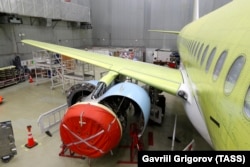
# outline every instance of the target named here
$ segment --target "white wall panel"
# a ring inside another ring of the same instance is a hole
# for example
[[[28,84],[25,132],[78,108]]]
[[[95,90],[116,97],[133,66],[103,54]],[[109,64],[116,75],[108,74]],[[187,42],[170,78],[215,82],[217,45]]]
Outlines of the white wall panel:
[[[22,0],[23,13],[21,13],[22,15],[35,16],[35,12],[34,14],[35,10],[33,0]]]
[[[3,11],[3,8],[2,1],[0,1],[0,11]]]
[[[53,9],[50,8],[53,12],[52,16],[53,14],[52,18],[56,19],[59,18],[57,19],[61,18],[61,13],[64,12],[70,12],[68,11],[64,11],[61,9],[61,5],[60,0],[53,0]]]
[[[34,10],[34,16],[39,17],[44,17],[45,13],[43,12],[45,12],[44,5],[45,7],[44,2],[44,0],[33,0]]]
[[[11,13],[10,1],[6,0],[1,0],[1,4],[2,8],[1,6],[1,11],[5,13]]]
[[[68,20],[82,22],[89,22],[90,20],[90,12],[89,7],[84,6],[76,4],[77,3],[62,2],[61,5],[61,18],[64,20]]]
[[[22,14],[23,13],[23,9],[22,2],[18,0],[9,0],[11,11],[10,12],[14,14]]]
[[[44,17],[47,18],[57,19],[61,19],[61,11],[64,12],[66,11],[62,11],[61,6],[61,1],[59,0],[43,0],[44,2]]]
[[[67,2],[64,0],[1,0],[0,3],[0,12],[14,14],[25,15],[23,16],[43,17],[53,19],[62,19],[70,21],[85,22],[89,22],[90,20],[90,11],[89,6],[85,6],[89,4],[89,0],[71,0]]]

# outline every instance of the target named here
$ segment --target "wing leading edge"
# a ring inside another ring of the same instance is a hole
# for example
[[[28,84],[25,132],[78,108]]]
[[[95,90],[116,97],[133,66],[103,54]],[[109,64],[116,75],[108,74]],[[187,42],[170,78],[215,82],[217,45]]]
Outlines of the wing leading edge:
[[[40,48],[56,53],[60,54],[79,60],[101,67],[111,71],[114,71],[118,73],[123,75],[128,76],[144,83],[152,86],[159,89],[171,94],[176,95],[180,87],[183,82],[183,79],[180,71],[178,70],[151,64],[147,63],[114,57],[86,51],[67,47],[48,43],[31,40],[22,40],[23,43],[31,45]]]

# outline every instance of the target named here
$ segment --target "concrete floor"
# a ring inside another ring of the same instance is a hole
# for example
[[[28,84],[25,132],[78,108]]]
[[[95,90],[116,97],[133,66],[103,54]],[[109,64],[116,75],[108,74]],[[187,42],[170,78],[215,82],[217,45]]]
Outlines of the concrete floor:
[[[63,157],[58,155],[61,150],[61,143],[59,133],[57,128],[52,131],[52,137],[41,133],[37,123],[37,120],[40,114],[66,103],[66,98],[60,87],[50,90],[51,83],[49,82],[37,85],[26,81],[19,84],[0,89],[0,93],[4,98],[4,103],[0,105],[0,122],[11,120],[13,128],[16,147],[17,145],[17,155],[7,163],[0,162],[0,166],[17,167],[15,166],[24,167],[34,165],[37,167],[47,167],[58,166],[62,167],[87,166],[91,165],[96,167],[115,166],[119,167],[126,166],[137,166],[137,163],[124,163],[130,161],[129,155],[130,155],[129,149],[121,146],[129,145],[129,136],[125,134],[119,146],[113,150],[113,155],[108,154],[98,159],[82,159]],[[166,95],[166,112],[162,126],[150,123],[149,124],[143,136],[144,145],[146,150],[183,150],[188,143],[193,139],[195,140],[195,145],[194,150],[211,150],[211,148],[195,130],[187,118],[183,109],[181,101],[175,97],[170,95]],[[27,125],[32,125],[32,130],[33,138],[38,142],[38,146],[28,150],[24,145],[27,143]],[[174,148],[172,145],[172,141],[169,139],[173,133],[175,114],[178,115],[177,123],[176,138],[181,142],[175,142]],[[148,146],[148,133],[152,131],[153,137],[153,144]]]

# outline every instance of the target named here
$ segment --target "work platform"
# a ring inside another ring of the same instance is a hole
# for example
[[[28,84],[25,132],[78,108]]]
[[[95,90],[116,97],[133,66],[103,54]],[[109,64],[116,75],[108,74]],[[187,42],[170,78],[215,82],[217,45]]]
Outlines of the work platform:
[[[35,75],[35,84],[37,85],[46,82],[51,81],[51,87],[49,88],[53,89],[59,86],[62,86],[63,84],[63,67],[61,61],[61,56],[57,54],[52,53],[45,50],[41,50],[39,51],[34,51],[32,52],[33,56]]]
[[[68,88],[77,83],[81,83],[85,80],[95,79],[95,66],[88,64],[89,63],[80,62],[74,59],[64,58],[68,56],[65,56],[61,55],[44,50],[41,50],[32,52],[33,54],[33,58],[34,66],[31,68],[34,70],[33,75],[35,75],[35,84],[37,85],[41,84],[45,82],[51,82],[51,84],[50,88],[53,89],[57,87],[61,87],[63,92],[65,92]]]

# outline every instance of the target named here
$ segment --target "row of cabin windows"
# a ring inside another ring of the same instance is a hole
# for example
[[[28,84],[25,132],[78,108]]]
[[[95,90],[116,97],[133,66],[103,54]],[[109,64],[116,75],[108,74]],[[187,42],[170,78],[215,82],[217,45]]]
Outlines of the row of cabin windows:
[[[207,55],[208,55],[208,57],[205,68],[205,71],[208,72],[212,63],[213,60],[216,53],[216,47],[215,47],[211,50],[209,54],[208,53],[209,45],[206,45],[205,49],[203,51],[204,44],[196,41],[192,41],[183,39],[184,44],[188,49],[189,53],[195,57],[197,57],[197,61],[199,61],[201,55],[200,66],[202,66],[204,62]],[[232,92],[234,87],[235,87],[236,83],[243,68],[246,60],[245,56],[241,55],[239,55],[235,60],[231,66],[226,77],[224,85],[224,93],[228,95]],[[220,55],[219,58],[216,63],[213,73],[213,79],[215,82],[218,78],[228,54],[228,50],[224,50]],[[250,85],[249,87],[245,97],[244,104],[244,112],[247,118],[250,119]]]

